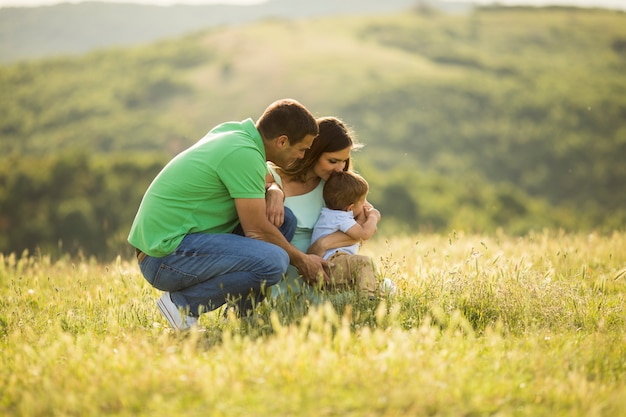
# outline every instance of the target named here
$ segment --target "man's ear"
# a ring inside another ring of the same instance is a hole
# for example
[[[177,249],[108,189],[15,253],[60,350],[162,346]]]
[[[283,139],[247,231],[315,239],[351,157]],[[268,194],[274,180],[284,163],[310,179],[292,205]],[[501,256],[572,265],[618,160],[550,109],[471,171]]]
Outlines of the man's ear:
[[[348,205],[345,209],[344,211],[351,211],[355,205],[353,202],[352,204]]]
[[[287,135],[282,135],[277,138],[277,145],[280,149],[284,149],[288,147],[289,147],[290,144],[289,139]]]

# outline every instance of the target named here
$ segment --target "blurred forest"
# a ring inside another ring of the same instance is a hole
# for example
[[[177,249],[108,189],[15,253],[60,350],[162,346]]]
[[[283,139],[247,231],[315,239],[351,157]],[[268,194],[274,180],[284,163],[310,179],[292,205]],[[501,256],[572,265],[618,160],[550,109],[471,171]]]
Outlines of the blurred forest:
[[[155,174],[171,157],[196,141],[218,122],[256,118],[272,100],[285,97],[297,98],[318,116],[334,115],[346,120],[365,147],[354,154],[355,168],[371,182],[370,200],[384,213],[379,234],[464,231],[488,233],[499,230],[520,235],[533,229],[552,228],[609,232],[626,226],[626,16],[623,12],[569,8],[523,8],[485,7],[463,15],[444,14],[423,5],[409,12],[380,16],[324,17],[302,20],[270,19],[235,27],[213,28],[139,47],[101,49],[79,56],[41,59],[0,66],[0,252],[80,253],[104,259],[132,253],[125,239],[141,197]]]

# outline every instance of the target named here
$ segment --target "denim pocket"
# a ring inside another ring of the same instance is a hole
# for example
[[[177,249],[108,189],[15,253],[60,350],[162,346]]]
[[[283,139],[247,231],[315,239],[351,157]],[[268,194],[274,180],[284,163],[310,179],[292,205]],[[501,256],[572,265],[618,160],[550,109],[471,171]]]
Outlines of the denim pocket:
[[[197,275],[184,272],[170,266],[166,264],[162,263],[156,272],[152,285],[156,288],[162,291],[169,291],[167,292],[179,291],[198,284],[199,280]]]

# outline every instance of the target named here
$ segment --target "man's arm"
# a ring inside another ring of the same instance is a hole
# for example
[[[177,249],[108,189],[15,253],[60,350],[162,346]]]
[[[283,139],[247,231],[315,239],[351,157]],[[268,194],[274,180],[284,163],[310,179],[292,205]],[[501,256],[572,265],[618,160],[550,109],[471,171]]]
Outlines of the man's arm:
[[[324,280],[329,281],[329,278],[324,270],[328,263],[319,256],[314,254],[305,254],[290,244],[280,232],[268,219],[266,215],[266,204],[264,199],[235,199],[235,204],[241,225],[246,237],[252,238],[275,244],[285,250],[289,254],[290,262],[298,270],[307,284],[314,284],[318,282],[320,275]]]

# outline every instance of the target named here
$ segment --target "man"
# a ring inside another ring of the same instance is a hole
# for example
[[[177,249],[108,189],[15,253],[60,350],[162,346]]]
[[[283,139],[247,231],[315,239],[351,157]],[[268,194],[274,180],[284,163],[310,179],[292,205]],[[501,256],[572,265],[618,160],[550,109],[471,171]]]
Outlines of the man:
[[[272,103],[255,124],[250,118],[240,122],[227,122],[216,127],[194,145],[173,158],[154,179],[144,196],[128,236],[129,243],[135,247],[141,272],[151,285],[165,292],[156,304],[174,329],[183,330],[195,325],[200,314],[218,308],[229,299],[237,300],[240,314],[247,314],[256,303],[263,299],[265,288],[275,284],[281,279],[290,262],[296,267],[308,283],[315,283],[319,277],[327,278],[323,268],[328,265],[320,256],[303,253],[290,244],[282,233],[293,235],[296,220],[292,213],[286,212],[284,222],[271,223],[266,216],[265,193],[274,192],[271,187],[266,188],[267,160],[284,168],[297,159],[301,159],[319,132],[316,120],[306,108],[295,100],[285,99]],[[246,237],[231,232],[239,225]]]

